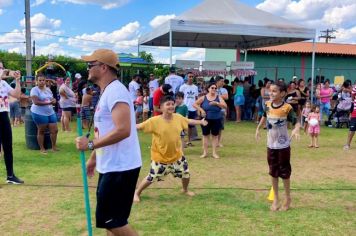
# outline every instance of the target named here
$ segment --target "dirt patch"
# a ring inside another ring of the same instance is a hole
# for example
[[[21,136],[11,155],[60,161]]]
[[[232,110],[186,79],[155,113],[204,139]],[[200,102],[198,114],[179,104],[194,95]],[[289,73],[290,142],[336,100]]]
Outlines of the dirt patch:
[[[53,229],[55,229],[59,219],[60,219],[60,214],[52,210],[52,206],[59,200],[59,191],[51,189],[51,190],[36,189],[19,186],[3,186],[0,190],[1,219],[0,226],[2,232],[10,232],[14,235],[18,235],[26,232],[26,234],[35,235],[39,232],[48,233],[53,233]]]

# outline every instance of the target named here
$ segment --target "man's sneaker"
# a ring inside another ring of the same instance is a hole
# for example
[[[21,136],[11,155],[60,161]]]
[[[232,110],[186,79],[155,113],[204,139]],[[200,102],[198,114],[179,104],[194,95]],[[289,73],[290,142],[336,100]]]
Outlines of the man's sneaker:
[[[9,184],[23,184],[24,182],[24,181],[18,178],[14,175],[10,177],[7,177],[6,183],[7,182]]]
[[[343,149],[345,150],[349,150],[350,148],[350,146],[348,145],[344,145]]]

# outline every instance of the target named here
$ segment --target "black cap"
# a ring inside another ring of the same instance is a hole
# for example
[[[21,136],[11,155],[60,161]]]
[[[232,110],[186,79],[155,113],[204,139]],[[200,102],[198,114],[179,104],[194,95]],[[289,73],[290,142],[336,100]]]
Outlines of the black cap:
[[[223,77],[218,75],[218,76],[215,77],[215,82],[217,82],[221,80],[225,80],[224,79]]]
[[[169,72],[171,73],[175,73],[176,72],[176,68],[172,66],[172,67],[169,68]]]
[[[167,94],[172,93],[172,86],[169,84],[163,84],[162,86],[162,90],[164,94]]]

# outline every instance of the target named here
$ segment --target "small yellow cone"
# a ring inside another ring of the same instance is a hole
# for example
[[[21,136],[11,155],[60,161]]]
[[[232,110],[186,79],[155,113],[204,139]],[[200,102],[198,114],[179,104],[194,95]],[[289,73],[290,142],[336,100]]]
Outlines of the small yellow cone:
[[[272,186],[269,193],[269,194],[267,198],[269,201],[273,201],[274,199],[274,191]]]

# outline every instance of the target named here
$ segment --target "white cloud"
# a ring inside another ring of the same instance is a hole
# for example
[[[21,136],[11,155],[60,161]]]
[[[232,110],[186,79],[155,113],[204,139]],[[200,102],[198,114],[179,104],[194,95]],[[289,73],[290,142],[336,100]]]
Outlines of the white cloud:
[[[24,50],[23,46],[22,48],[18,47],[15,47],[13,48],[8,49],[8,52],[13,53],[22,53]]]
[[[0,3],[0,8],[6,7],[11,5],[13,1],[11,0],[1,0]]]
[[[32,31],[41,30],[45,29],[50,30],[58,28],[61,26],[61,20],[57,19],[53,19],[49,18],[45,15],[42,13],[38,13],[33,16],[30,19]],[[23,19],[20,21],[20,25],[23,27],[25,27],[25,19]]]
[[[76,4],[80,4],[82,5],[89,4],[98,5],[107,10],[120,7],[130,2],[132,0],[52,0],[51,3],[53,4],[57,4],[61,2]]]
[[[25,33],[22,31],[16,29],[11,32],[7,33],[1,35],[0,39],[0,43],[4,43],[2,44],[6,46],[8,45],[12,45],[16,44],[20,42],[25,42]],[[11,42],[15,43],[13,44],[9,43]]]
[[[265,1],[257,5],[256,8],[273,13],[274,14],[278,15],[284,12],[288,5],[289,4],[291,3],[291,0],[281,0],[277,2],[278,1],[272,0],[265,0]]]
[[[61,20],[47,17],[44,13],[38,13],[36,14],[30,18],[31,24],[32,40],[46,40],[51,39],[54,37],[50,35],[58,35],[63,34],[63,31],[59,29],[61,25]],[[21,27],[25,28],[25,19],[23,18],[20,22]]]
[[[328,9],[325,13],[323,17],[323,21],[330,25],[337,27],[345,23],[351,22],[352,21],[355,25],[355,23],[355,22],[356,2],[355,4],[332,8],[333,9]]]
[[[12,4],[12,0],[0,0],[0,14],[1,16],[4,12],[3,8],[10,6]]]
[[[39,55],[67,55],[67,52],[57,43],[51,43],[45,46],[40,46],[36,47],[36,54]]]
[[[205,59],[205,49],[201,48],[191,48],[193,49],[189,49],[185,52],[176,56],[176,59],[185,60],[198,60],[200,61]]]
[[[115,50],[130,49],[128,48],[136,47],[138,43],[138,31],[140,24],[136,21],[128,24],[119,29],[112,32],[97,32],[93,34],[85,34],[74,37],[67,40],[69,46],[81,48],[84,50],[90,51],[99,47],[109,47]]]
[[[356,25],[354,18],[356,10],[356,5],[355,0],[345,0],[341,1],[329,0],[282,0],[278,1],[274,0],[266,0],[257,5],[256,8],[278,15],[310,28],[315,28],[319,32],[328,28],[336,27],[341,33],[336,34],[337,40],[335,41],[346,42],[355,41],[356,38],[353,32],[353,30]],[[347,41],[340,41],[345,40]]]
[[[170,19],[174,18],[177,16],[173,14],[169,15],[159,15],[153,18],[150,22],[151,23],[149,23],[152,28],[156,28],[162,24],[163,23],[169,20]]]
[[[340,28],[339,28],[335,34],[336,38],[331,42],[346,42],[354,44],[356,44],[356,26],[353,27],[348,29]]]
[[[160,56],[159,57],[155,57],[154,60],[155,63],[162,64],[169,64],[170,62],[169,58],[168,57],[164,57]],[[173,61],[173,56],[172,59]],[[174,60],[175,62],[175,59]]]
[[[205,60],[205,49],[199,48],[192,48],[188,49],[180,49],[180,52],[174,51],[173,52],[172,59],[172,63],[174,64],[176,60],[196,60],[201,61]],[[161,52],[158,50],[152,49],[146,51],[150,52],[153,56],[156,64],[157,63],[169,64],[170,60],[168,54],[167,56],[167,52]]]
[[[41,5],[47,1],[45,0],[35,0],[35,2],[30,6],[33,7]]]

